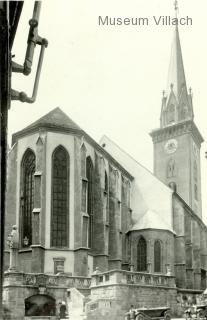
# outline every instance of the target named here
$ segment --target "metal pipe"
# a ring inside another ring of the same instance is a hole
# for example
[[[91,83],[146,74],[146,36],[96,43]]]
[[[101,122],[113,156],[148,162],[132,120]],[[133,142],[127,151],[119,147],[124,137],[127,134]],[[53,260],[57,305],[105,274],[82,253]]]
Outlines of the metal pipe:
[[[41,72],[43,61],[45,49],[47,47],[48,43],[49,42],[45,39],[42,39],[42,42],[40,54],[35,79],[33,90],[32,97],[28,97],[26,93],[22,92],[17,92],[19,91],[12,90],[11,95],[12,100],[20,100],[21,102],[34,103],[36,100],[39,84],[39,83]]]
[[[19,64],[15,62],[12,62],[12,70],[13,72],[22,73],[25,75],[29,75],[31,72],[32,65],[33,61],[34,53],[36,45],[37,44],[41,45],[42,39],[38,34],[38,29],[39,19],[41,8],[41,1],[35,1],[32,19],[29,20],[29,23],[30,27],[27,42],[27,48],[23,65]]]
[[[39,39],[38,32],[38,26],[40,13],[41,7],[41,2],[39,1],[35,1],[32,19],[29,21],[30,29],[27,42],[28,44],[25,58],[24,67],[24,74],[27,75],[31,73],[31,70],[33,61],[35,46]]]

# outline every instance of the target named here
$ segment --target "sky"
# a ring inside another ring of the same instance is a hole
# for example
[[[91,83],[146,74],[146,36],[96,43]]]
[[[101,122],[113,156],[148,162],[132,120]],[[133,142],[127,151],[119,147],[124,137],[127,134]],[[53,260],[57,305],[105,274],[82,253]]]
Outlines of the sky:
[[[9,113],[9,142],[13,133],[22,129],[53,109],[59,107],[92,137],[97,141],[105,134],[149,170],[153,171],[153,145],[148,132],[159,127],[162,91],[166,88],[171,46],[174,26],[156,26],[152,21],[152,16],[174,16],[173,0],[57,0],[43,0],[39,26],[39,35],[48,39],[49,45],[45,53],[37,100],[34,104],[29,104],[13,101]],[[193,89],[193,98],[195,122],[205,140],[207,139],[206,110],[207,95],[206,84],[207,62],[207,44],[205,30],[207,30],[207,0],[179,0],[179,17],[190,16],[193,20],[192,26],[179,26],[187,85]],[[28,20],[32,17],[33,1],[27,0],[24,5],[13,48],[14,62],[23,63],[26,50],[28,31]],[[147,17],[151,20],[148,26],[98,26],[98,16],[106,16],[115,17]],[[26,77],[20,74],[12,74],[12,89],[24,91],[31,97],[39,51],[37,46],[32,74]],[[205,159],[206,143],[203,143],[201,150],[201,162],[203,209],[203,219],[207,223],[207,203],[206,199],[207,187],[207,160]]]

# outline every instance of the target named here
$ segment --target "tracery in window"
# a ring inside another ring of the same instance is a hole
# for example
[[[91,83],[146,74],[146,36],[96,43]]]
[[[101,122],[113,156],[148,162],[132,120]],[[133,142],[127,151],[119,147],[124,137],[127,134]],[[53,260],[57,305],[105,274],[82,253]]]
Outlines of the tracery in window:
[[[53,153],[52,160],[52,204],[51,227],[51,246],[56,247],[64,247],[68,246],[68,242],[69,216],[69,157],[68,153],[64,147],[58,146]]]
[[[104,190],[107,194],[108,192],[108,178],[106,170],[105,169],[104,180]]]
[[[137,271],[143,272],[141,271],[147,271],[147,245],[146,240],[142,237],[140,237],[137,247]]]
[[[171,158],[168,162],[167,165],[167,178],[171,178],[176,176],[176,165],[175,160]]]
[[[194,184],[194,194],[195,200],[198,200],[198,189],[197,184]]]
[[[89,216],[88,229],[88,244],[89,248],[92,248],[93,238],[93,165],[92,161],[90,157],[87,157],[86,162],[86,174],[88,186],[87,191],[87,212]]]
[[[81,211],[85,213],[86,213],[87,209],[87,193],[88,183],[86,175],[86,151],[87,151],[85,146],[84,143],[81,147],[81,177],[82,181],[81,196]]]
[[[154,272],[161,272],[161,244],[159,240],[156,240],[154,244]]]
[[[196,161],[194,161],[194,181],[197,182],[198,174],[198,170]]]
[[[168,123],[171,123],[175,121],[175,106],[172,104],[171,104],[168,109]]]
[[[23,157],[22,162],[22,185],[21,198],[22,226],[22,246],[27,246],[32,244],[32,212],[34,208],[34,184],[35,162],[35,156],[34,152],[30,149],[27,149]]]

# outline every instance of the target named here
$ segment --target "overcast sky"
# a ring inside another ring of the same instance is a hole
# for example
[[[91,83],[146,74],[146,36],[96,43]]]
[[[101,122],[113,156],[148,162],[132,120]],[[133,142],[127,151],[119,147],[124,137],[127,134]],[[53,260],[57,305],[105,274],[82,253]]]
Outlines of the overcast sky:
[[[155,26],[154,22],[146,26],[98,26],[98,16],[125,17],[147,17],[151,20],[153,16],[167,15],[174,16],[173,0],[67,0],[49,1],[43,0],[39,28],[39,35],[49,40],[49,45],[46,51],[40,82],[40,86],[36,103],[31,105],[13,101],[9,114],[9,136],[37,119],[58,106],[97,141],[105,134],[113,140],[142,164],[152,171],[153,161],[153,147],[151,139],[148,133],[159,126],[162,90],[166,88],[167,77],[173,31],[174,26]],[[207,42],[206,38],[207,22],[207,0],[179,0],[179,13],[180,17],[190,16],[193,20],[193,26],[180,26],[180,34],[187,82],[187,86],[193,88],[195,121],[205,140],[207,136],[207,92],[206,85],[207,63]],[[16,62],[22,63],[24,59],[27,41],[28,28],[28,20],[32,17],[33,1],[25,1],[13,49],[14,58]],[[34,71],[30,76],[26,77],[20,74],[13,74],[12,81],[12,87],[31,95],[34,78]],[[207,222],[206,199],[207,160],[203,157],[207,147],[204,142],[201,152],[202,171],[203,217]],[[35,55],[38,56],[38,48]],[[36,70],[35,64],[33,70]]]

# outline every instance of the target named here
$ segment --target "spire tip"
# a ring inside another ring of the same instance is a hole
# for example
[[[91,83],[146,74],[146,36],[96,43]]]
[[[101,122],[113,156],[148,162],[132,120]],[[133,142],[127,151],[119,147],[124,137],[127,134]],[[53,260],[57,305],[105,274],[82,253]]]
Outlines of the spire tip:
[[[176,15],[177,18],[179,8],[178,5],[178,0],[175,0],[174,3],[174,7]]]

